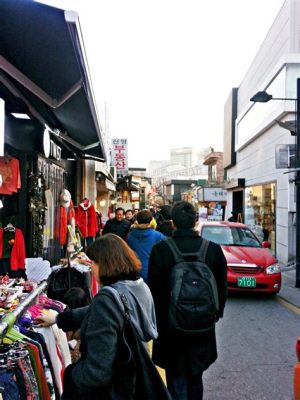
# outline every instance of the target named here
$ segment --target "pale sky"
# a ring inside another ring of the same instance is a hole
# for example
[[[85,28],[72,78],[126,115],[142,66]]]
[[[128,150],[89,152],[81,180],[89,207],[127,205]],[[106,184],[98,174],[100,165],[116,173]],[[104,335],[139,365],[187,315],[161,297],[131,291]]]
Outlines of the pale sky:
[[[169,159],[170,149],[180,147],[204,147],[211,146],[219,151],[223,151],[223,130],[224,104],[232,88],[238,87],[285,0],[108,0],[47,0],[43,2],[62,8],[78,11],[99,115],[103,115],[104,103],[106,102],[109,114],[109,133],[111,137],[127,138],[129,145],[129,167],[147,167],[150,160]]]

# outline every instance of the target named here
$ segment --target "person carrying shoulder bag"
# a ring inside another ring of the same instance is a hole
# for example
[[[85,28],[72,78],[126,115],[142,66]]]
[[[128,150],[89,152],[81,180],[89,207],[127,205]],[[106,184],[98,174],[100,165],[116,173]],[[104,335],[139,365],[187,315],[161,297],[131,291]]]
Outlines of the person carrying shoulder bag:
[[[87,250],[87,254],[91,261],[92,272],[101,287],[90,306],[64,312],[55,316],[51,314],[37,316],[37,322],[42,326],[49,326],[55,322],[64,332],[80,328],[81,348],[81,358],[75,363],[67,367],[64,374],[64,390],[62,400],[75,400],[80,399],[89,400],[113,400],[117,399],[128,400],[146,399],[153,400],[170,400],[168,392],[148,354],[144,343],[157,337],[156,320],[152,296],[148,287],[139,276],[141,264],[136,255],[121,238],[113,234],[108,234],[96,240]]]

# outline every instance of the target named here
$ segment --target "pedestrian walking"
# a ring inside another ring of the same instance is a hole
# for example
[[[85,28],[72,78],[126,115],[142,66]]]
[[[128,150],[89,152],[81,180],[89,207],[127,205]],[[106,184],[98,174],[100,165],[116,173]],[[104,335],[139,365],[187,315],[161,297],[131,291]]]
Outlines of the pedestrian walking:
[[[125,212],[123,208],[120,207],[116,209],[115,213],[115,217],[107,221],[103,229],[102,234],[103,235],[108,234],[106,233],[111,233],[115,234],[125,240],[127,239],[127,235],[129,231],[130,227],[130,222],[125,219]]]
[[[130,224],[131,225],[135,222],[135,218],[133,217],[133,213],[132,209],[127,209],[125,213],[125,218]]]
[[[148,276],[148,269],[149,257],[153,246],[157,243],[165,238],[165,236],[151,227],[151,223],[153,219],[152,213],[148,210],[143,210],[138,212],[137,217],[137,222],[134,226],[129,233],[127,242],[131,248],[135,251],[139,258],[142,263],[142,266],[140,274],[146,283],[147,282]]]
[[[43,326],[49,326],[56,322],[59,328],[68,331],[80,328],[81,348],[81,358],[74,364],[69,365],[64,372],[64,389],[62,400],[98,400],[126,399],[139,400],[149,398],[167,400],[169,396],[163,383],[142,342],[146,342],[157,337],[155,312],[152,298],[149,288],[139,276],[140,262],[135,254],[124,241],[114,234],[108,234],[96,240],[87,250],[87,254],[91,261],[92,272],[101,288],[93,300],[90,306],[72,310],[57,314],[40,315],[36,321]]]
[[[156,230],[168,237],[172,236],[172,234],[174,230],[174,225],[173,227],[171,212],[172,214],[172,206],[168,205],[163,205],[165,206],[162,206],[159,213],[159,217],[157,221],[157,226]]]
[[[153,360],[155,364],[166,370],[167,386],[173,399],[188,400],[201,400],[203,395],[203,387],[202,378],[203,372],[217,359],[217,348],[214,324],[207,326],[207,330],[203,329],[199,334],[196,330],[194,334],[178,332],[170,325],[170,308],[173,301],[174,289],[170,280],[176,271],[174,255],[167,242],[173,239],[176,249],[183,253],[196,253],[201,246],[206,246],[205,264],[206,272],[212,275],[218,296],[218,311],[216,311],[216,320],[223,316],[223,312],[227,295],[226,267],[227,268],[226,260],[219,245],[203,240],[194,229],[196,220],[196,211],[192,204],[181,200],[172,207],[172,219],[175,229],[172,237],[160,242],[153,247],[149,261],[148,284],[152,293],[155,306],[159,336],[153,342]],[[193,327],[193,321],[189,321],[189,313],[183,310],[181,317]],[[188,296],[192,294],[193,288],[184,293],[184,287],[182,287],[182,293]],[[195,284],[195,290],[199,282],[191,279],[190,285]],[[189,311],[189,303],[185,309]],[[206,321],[199,322],[205,325]],[[192,258],[187,256],[186,260]],[[197,305],[194,309],[198,311]]]

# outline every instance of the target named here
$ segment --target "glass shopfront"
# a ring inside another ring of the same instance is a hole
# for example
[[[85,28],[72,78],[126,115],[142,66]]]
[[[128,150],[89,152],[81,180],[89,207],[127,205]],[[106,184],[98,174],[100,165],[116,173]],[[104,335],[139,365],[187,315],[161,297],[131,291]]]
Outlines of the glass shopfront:
[[[275,238],[276,226],[276,183],[269,183],[262,185],[254,186],[245,188],[245,224],[249,226],[256,234],[261,241],[268,241],[272,244],[270,249],[275,255],[275,246],[276,242]]]

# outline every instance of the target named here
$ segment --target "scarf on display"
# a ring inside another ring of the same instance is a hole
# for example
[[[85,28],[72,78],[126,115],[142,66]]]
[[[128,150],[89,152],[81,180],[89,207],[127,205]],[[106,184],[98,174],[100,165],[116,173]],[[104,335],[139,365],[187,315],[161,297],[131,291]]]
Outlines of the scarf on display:
[[[59,233],[58,237],[60,245],[62,246],[66,244],[67,236],[67,225],[71,224],[73,218],[75,218],[75,213],[72,200],[70,200],[70,204],[67,212],[67,207],[61,206],[60,207],[60,212],[59,229]]]

